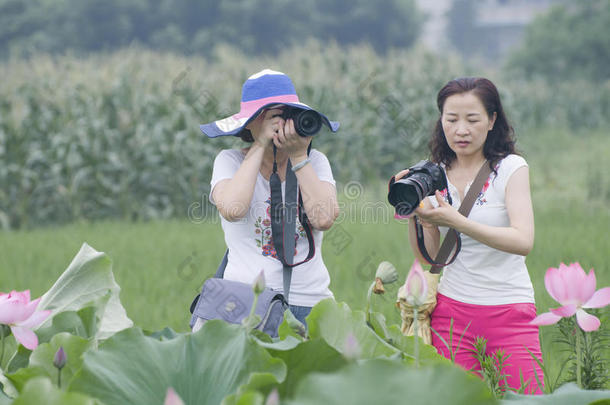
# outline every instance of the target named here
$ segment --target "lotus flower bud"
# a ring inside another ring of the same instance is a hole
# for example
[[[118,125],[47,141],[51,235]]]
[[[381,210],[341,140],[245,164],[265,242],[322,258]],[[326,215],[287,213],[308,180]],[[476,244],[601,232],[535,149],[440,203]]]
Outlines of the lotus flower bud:
[[[264,274],[264,270],[261,270],[259,274],[254,281],[253,286],[253,290],[255,295],[257,295],[261,294],[264,290],[266,286]]]
[[[65,365],[67,361],[67,357],[65,352],[63,348],[63,346],[60,346],[56,353],[54,357],[53,364],[57,369],[61,370]]]
[[[381,279],[382,284],[390,284],[395,282],[398,278],[398,273],[394,265],[386,261],[382,261],[379,265],[376,272],[375,277]]]
[[[406,299],[407,303],[413,306],[421,306],[425,301],[427,297],[427,292],[428,288],[426,279],[421,265],[416,258],[410,270],[405,283]]]
[[[385,293],[384,284],[390,284],[395,282],[398,278],[398,273],[394,265],[386,261],[382,261],[379,265],[376,272],[375,279],[375,284],[373,290],[374,294],[381,294]]]

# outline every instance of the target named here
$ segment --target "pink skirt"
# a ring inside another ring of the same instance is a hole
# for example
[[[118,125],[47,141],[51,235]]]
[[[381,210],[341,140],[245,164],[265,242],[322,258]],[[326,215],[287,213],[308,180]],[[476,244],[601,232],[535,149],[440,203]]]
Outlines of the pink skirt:
[[[487,345],[486,354],[490,355],[500,349],[510,356],[505,363],[504,374],[508,375],[507,382],[509,387],[516,390],[520,390],[522,377],[525,387],[525,393],[532,394],[542,394],[542,390],[537,384],[536,373],[541,384],[544,380],[543,372],[526,349],[527,348],[540,360],[542,359],[539,338],[538,327],[527,323],[536,317],[536,306],[532,303],[523,303],[499,305],[476,305],[463,303],[452,299],[441,294],[437,294],[438,303],[432,314],[431,326],[446,342],[452,346],[452,350],[455,354],[455,362],[467,370],[479,371],[480,367],[478,362],[471,352],[476,337],[481,336],[487,338]],[[450,354],[446,345],[432,331],[432,343],[440,354],[450,359]],[[449,334],[451,319],[453,319],[453,338],[450,344]],[[458,343],[463,333],[464,335],[458,350]],[[464,331],[469,322],[468,330]]]

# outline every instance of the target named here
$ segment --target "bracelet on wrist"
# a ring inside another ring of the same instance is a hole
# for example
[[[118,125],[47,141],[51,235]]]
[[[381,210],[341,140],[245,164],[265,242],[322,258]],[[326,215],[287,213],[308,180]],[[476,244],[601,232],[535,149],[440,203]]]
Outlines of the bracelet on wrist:
[[[299,170],[310,162],[310,160],[311,159],[307,158],[297,164],[293,166],[292,167],[292,171],[295,172]]]

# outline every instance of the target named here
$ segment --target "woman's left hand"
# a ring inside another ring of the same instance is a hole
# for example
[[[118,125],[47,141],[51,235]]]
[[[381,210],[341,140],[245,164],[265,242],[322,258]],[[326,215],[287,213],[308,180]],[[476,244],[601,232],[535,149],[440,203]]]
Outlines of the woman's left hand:
[[[285,121],[284,126],[280,126],[278,131],[273,138],[273,142],[278,149],[283,151],[290,157],[300,156],[302,155],[307,156],[307,149],[312,140],[311,136],[304,137],[300,136],[296,131],[293,119],[289,119]]]
[[[435,195],[438,204],[437,208],[427,204],[421,205],[415,210],[415,214],[427,223],[439,226],[447,226],[456,229],[462,219],[466,218],[457,211],[453,206],[446,202],[440,192],[441,191],[436,190]]]

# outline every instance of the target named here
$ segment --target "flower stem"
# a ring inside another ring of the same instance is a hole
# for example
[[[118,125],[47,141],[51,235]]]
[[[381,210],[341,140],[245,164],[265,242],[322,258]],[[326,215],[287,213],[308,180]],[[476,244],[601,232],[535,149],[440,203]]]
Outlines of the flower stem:
[[[414,343],[414,349],[415,365],[417,369],[419,366],[419,349],[418,342],[419,338],[418,329],[418,311],[416,306],[413,310],[414,312],[413,325],[415,342]]]
[[[4,331],[5,325],[0,325],[0,368],[1,368],[3,360],[4,355],[5,345]]]
[[[581,333],[577,328],[576,333],[576,362],[577,370],[576,372],[577,386],[582,389],[581,372]]]
[[[374,281],[369,288],[368,291],[367,295],[366,310],[365,308],[366,318],[367,324],[370,324],[370,317],[371,319],[370,312],[371,302],[373,289],[375,285]]]
[[[60,367],[58,370],[58,381],[57,383],[58,389],[61,389],[61,373],[62,369]]]
[[[258,294],[254,294],[254,298],[250,314],[249,313],[249,318],[251,318],[254,316],[256,307],[257,307],[257,302],[259,297]]]

